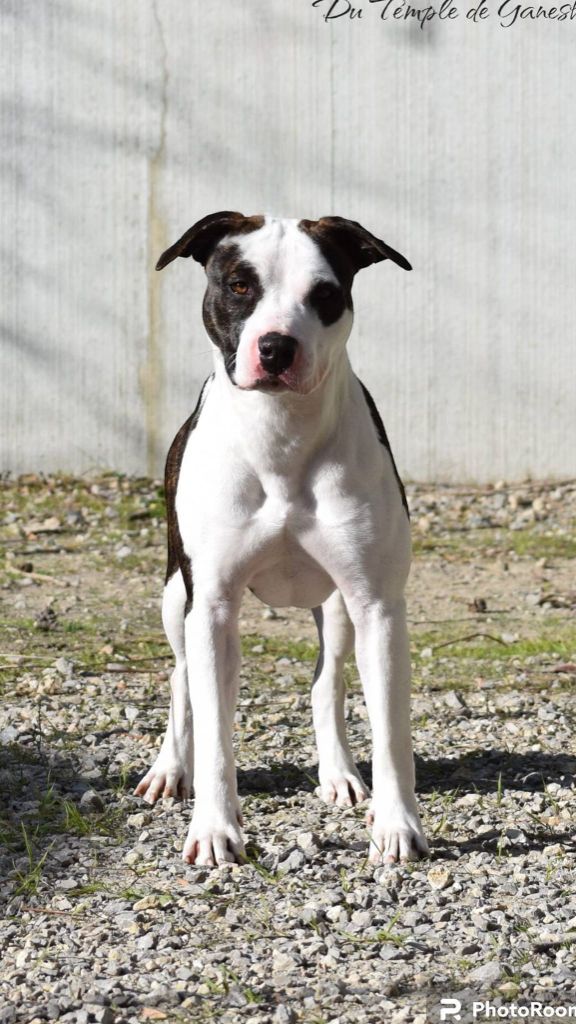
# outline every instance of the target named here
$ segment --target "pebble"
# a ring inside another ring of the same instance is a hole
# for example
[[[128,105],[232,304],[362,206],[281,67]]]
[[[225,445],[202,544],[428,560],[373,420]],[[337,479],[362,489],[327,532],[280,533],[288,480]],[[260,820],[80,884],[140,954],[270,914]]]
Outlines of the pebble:
[[[301,961],[288,953],[274,949],[272,952],[272,967],[273,971],[281,973],[290,973],[299,969]]]
[[[273,1024],[293,1024],[297,1019],[295,1011],[284,1003],[279,1003],[274,1012],[272,1019]]]
[[[494,924],[487,915],[474,910],[471,914],[471,918],[472,922],[477,929],[484,932],[494,929]]]
[[[100,812],[104,811],[104,802],[100,794],[96,790],[90,789],[84,792],[80,800],[80,806],[82,810],[93,812]]]
[[[56,879],[56,885],[59,890],[68,891],[73,890],[77,888],[79,883],[75,878],[69,877],[69,878]]]
[[[134,849],[127,852],[124,857],[123,860],[126,865],[131,866],[135,865],[140,862],[143,858],[142,851]]]
[[[279,862],[277,870],[281,874],[299,871],[306,863],[306,857],[303,851],[299,849],[293,849],[286,857]]]
[[[73,663],[64,657],[59,657],[53,664],[54,669],[63,677],[66,679],[70,679],[73,677],[74,669]]]
[[[322,845],[320,837],[315,832],[302,832],[297,837],[297,844],[304,852],[311,853],[319,851]]]
[[[127,825],[135,829],[141,829],[151,821],[151,814],[141,812],[127,816]]]
[[[470,711],[462,695],[454,690],[447,692],[444,697],[444,701],[449,708],[458,715],[470,716]]]
[[[454,879],[451,872],[447,867],[435,866],[428,871],[427,876],[428,881],[432,889],[437,890],[442,890],[449,886]]]
[[[86,1007],[89,1015],[89,1020],[95,1022],[95,1024],[114,1024],[115,1016],[111,1008],[97,1005]]]
[[[491,986],[495,985],[501,977],[502,973],[502,966],[496,961],[490,961],[481,965],[470,972],[467,977],[467,982],[472,983],[479,983]]]

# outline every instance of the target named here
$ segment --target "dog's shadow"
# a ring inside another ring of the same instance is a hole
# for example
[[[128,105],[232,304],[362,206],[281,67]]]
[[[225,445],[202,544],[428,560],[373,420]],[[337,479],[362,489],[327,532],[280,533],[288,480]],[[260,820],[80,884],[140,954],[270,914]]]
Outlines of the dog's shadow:
[[[495,749],[476,749],[458,758],[416,758],[417,792],[421,794],[458,794],[475,793],[497,795],[508,791],[530,793],[542,792],[549,783],[560,782],[576,772],[576,759],[567,754],[548,754],[540,752],[518,753]],[[28,816],[20,802],[28,794],[50,793],[50,802],[64,799],[78,801],[85,790],[92,788],[100,789],[105,802],[107,793],[115,792],[114,804],[122,793],[130,793],[140,778],[140,772],[131,773],[129,778],[111,773],[97,782],[84,777],[75,757],[34,752],[14,744],[0,749],[0,768],[13,780],[12,805],[4,819],[13,836],[24,826],[28,829],[39,856],[49,848],[54,837]],[[317,766],[284,761],[271,761],[255,767],[238,769],[239,796],[288,797],[313,792],[318,784]],[[502,853],[502,829],[495,827],[493,831],[465,839],[434,837],[432,845],[434,854],[452,858],[476,851]],[[544,825],[525,832],[522,841],[506,840],[505,854],[543,849],[553,843],[561,843],[568,849],[575,845],[569,833],[550,832]],[[367,785],[372,785],[370,763],[361,762],[358,767]],[[329,845],[347,847],[348,843],[332,835]],[[19,852],[8,844],[3,852],[17,856]],[[449,806],[443,811],[449,819]]]
[[[495,749],[478,749],[454,759],[447,758],[427,759],[416,756],[417,794],[452,794],[459,796],[474,793],[499,797],[507,791],[530,794],[540,792],[549,784],[561,782],[576,772],[576,758],[566,754],[551,754],[532,752],[525,754]],[[465,839],[434,837],[431,845],[434,855],[450,859],[474,852],[511,855],[544,849],[551,844],[561,844],[569,850],[576,849],[576,845],[571,832],[552,832],[543,825],[517,831],[519,837],[504,835],[501,827]],[[271,763],[262,768],[238,770],[239,795],[289,796],[304,792],[313,792],[317,784],[317,766],[302,767],[289,761]],[[358,766],[361,776],[369,787],[372,782],[370,762],[360,762]],[[332,836],[331,845],[347,847],[347,843]]]
[[[477,749],[455,758],[423,758],[416,755],[417,792],[424,793],[458,791],[459,795],[470,793],[490,794],[506,791],[541,792],[547,784],[561,782],[563,778],[576,773],[576,758],[568,754],[548,754],[540,752],[519,753],[496,749]],[[304,766],[288,761],[275,761],[254,769],[238,769],[239,794],[293,795],[298,792],[311,792],[318,785],[316,765]],[[370,762],[360,762],[357,767],[368,787],[373,783]]]

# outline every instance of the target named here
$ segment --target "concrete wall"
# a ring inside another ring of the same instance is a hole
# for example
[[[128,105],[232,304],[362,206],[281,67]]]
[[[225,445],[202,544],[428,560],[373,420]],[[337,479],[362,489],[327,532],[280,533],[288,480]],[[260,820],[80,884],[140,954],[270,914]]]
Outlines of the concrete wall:
[[[199,314],[204,272],[189,261],[179,261],[159,275],[152,268],[160,251],[200,216],[221,208],[312,217],[335,212],[360,221],[410,258],[416,270],[409,276],[387,263],[367,269],[357,279],[353,361],[380,405],[403,474],[416,479],[451,481],[575,475],[576,373],[574,266],[576,262],[576,76],[574,22],[523,22],[501,27],[494,1],[488,21],[474,26],[463,17],[427,24],[379,20],[380,4],[362,0],[363,17],[325,20],[307,0],[121,0],[4,0],[0,15],[3,67],[1,165],[1,469],[83,471],[103,467],[158,474],[168,442],[190,409],[212,359]]]

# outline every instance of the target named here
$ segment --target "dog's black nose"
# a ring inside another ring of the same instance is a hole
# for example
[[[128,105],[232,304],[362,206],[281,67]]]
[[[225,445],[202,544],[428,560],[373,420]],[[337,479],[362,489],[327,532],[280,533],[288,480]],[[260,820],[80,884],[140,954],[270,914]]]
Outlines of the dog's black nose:
[[[289,368],[293,363],[298,342],[293,337],[276,332],[271,332],[259,337],[258,346],[261,365],[267,373],[277,376]]]

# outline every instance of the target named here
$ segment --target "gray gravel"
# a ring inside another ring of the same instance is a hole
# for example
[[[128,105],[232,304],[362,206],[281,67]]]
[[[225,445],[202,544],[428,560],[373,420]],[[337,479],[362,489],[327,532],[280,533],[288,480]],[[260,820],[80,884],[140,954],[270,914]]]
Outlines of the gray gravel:
[[[152,808],[131,796],[132,787],[153,759],[166,718],[168,658],[137,638],[158,630],[156,587],[147,567],[160,562],[161,521],[119,529],[96,541],[114,560],[94,566],[79,601],[40,580],[23,587],[16,572],[4,579],[4,704],[0,714],[0,784],[6,802],[0,813],[0,1021],[138,1022],[148,1020],[340,1024],[437,1020],[439,999],[461,992],[503,1003],[533,999],[576,1004],[575,940],[574,697],[576,638],[571,601],[574,561],[568,544],[576,506],[576,490],[570,485],[531,485],[517,491],[410,488],[417,552],[410,608],[415,641],[413,714],[419,796],[433,859],[417,865],[370,868],[363,808],[329,809],[317,797],[308,690],[312,669],[312,629],[298,612],[272,615],[250,600],[244,610],[245,653],[237,727],[239,783],[252,864],[214,869],[188,867],[179,860],[191,809],[169,799]],[[354,667],[350,667],[347,715],[351,745],[369,782],[369,728]],[[71,564],[45,541],[47,554],[37,574],[81,580],[86,554]],[[13,524],[39,514],[15,503],[7,523],[21,559],[33,544],[42,550],[41,532],[14,533]],[[71,606],[101,611],[99,600],[109,616],[84,631],[69,627]],[[507,541],[469,547],[485,530],[520,531],[527,553]],[[87,508],[78,529],[95,538],[109,512]],[[56,623],[33,627],[29,622],[47,607],[55,607]],[[537,543],[548,537],[559,538],[544,556]],[[497,639],[472,639],[469,654],[463,636],[482,633]],[[117,579],[134,582],[129,602]],[[145,495],[152,486],[138,482],[132,490]],[[135,659],[153,657],[153,671]],[[18,642],[27,620],[27,647]],[[84,523],[94,514],[93,535]]]

